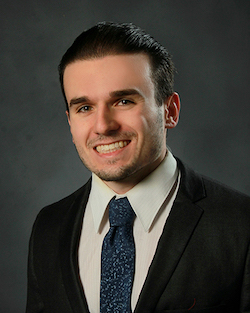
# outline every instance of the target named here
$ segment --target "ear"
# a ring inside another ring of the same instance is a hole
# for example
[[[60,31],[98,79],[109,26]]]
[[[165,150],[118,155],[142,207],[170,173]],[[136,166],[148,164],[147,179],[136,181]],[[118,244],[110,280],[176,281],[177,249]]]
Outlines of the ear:
[[[180,100],[179,95],[175,92],[167,98],[164,104],[165,112],[165,127],[168,129],[174,128],[177,124],[179,119],[180,107]]]
[[[65,111],[69,125],[70,126],[71,126],[70,119],[69,111],[67,109],[66,112]]]
[[[67,109],[66,112],[65,111],[67,117],[68,123],[69,125],[71,130],[71,124],[69,111]],[[74,140],[72,135],[72,142],[74,143]],[[70,133],[72,134],[72,132]]]

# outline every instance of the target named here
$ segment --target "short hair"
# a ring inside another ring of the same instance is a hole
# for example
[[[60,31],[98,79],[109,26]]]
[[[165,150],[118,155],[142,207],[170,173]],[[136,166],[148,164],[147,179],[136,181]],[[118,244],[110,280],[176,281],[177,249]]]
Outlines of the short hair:
[[[110,55],[128,54],[143,53],[148,55],[151,64],[151,77],[155,87],[155,97],[156,101],[159,106],[173,93],[174,77],[175,68],[171,56],[165,47],[164,47],[145,31],[131,23],[100,22],[91,28],[82,32],[75,40],[63,56],[58,68],[61,87],[66,104],[68,110],[68,106],[64,90],[63,77],[65,68],[70,64],[78,60],[86,60],[98,58]]]

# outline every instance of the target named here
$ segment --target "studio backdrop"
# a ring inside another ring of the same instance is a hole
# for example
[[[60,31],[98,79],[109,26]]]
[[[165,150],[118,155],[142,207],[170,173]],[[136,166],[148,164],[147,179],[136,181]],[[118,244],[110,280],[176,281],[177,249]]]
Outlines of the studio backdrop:
[[[181,114],[179,125],[168,133],[167,143],[174,154],[198,171],[250,195],[250,170],[249,163],[250,145],[250,90],[249,86],[250,58],[250,0],[206,0],[202,1],[162,0],[129,0],[123,1],[99,0],[58,1],[2,0],[0,14],[1,49],[0,68],[1,107],[0,122],[1,137],[0,154],[1,161],[0,252],[0,313],[21,313],[25,311],[26,293],[26,277],[28,242],[33,222],[41,208],[69,194],[86,182],[90,174],[82,165],[72,143],[65,113],[65,106],[59,85],[57,67],[62,55],[79,33],[100,21],[133,22],[144,29],[167,47],[173,57],[177,71],[175,82],[175,90],[179,93],[181,100]]]

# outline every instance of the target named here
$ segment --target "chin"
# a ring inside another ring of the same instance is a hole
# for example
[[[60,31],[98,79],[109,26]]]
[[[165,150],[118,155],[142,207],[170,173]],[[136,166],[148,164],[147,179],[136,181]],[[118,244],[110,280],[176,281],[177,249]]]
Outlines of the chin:
[[[129,177],[138,171],[139,171],[140,167],[139,169],[138,166],[136,166],[132,164],[132,165],[124,167],[120,167],[116,170],[109,170],[111,171],[103,170],[97,170],[93,171],[98,177],[104,181],[121,181]]]
[[[113,173],[107,172],[109,173],[102,171],[97,171],[99,172],[94,172],[101,180],[106,181],[119,181],[123,180],[129,176],[127,173]]]

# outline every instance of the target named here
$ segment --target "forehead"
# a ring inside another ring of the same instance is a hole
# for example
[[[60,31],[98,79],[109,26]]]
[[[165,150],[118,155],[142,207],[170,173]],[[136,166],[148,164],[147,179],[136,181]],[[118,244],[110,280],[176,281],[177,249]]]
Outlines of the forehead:
[[[81,96],[80,92],[90,96],[94,93],[109,93],[115,90],[129,89],[139,89],[142,93],[153,92],[154,88],[151,77],[151,68],[149,59],[146,54],[138,53],[140,54],[133,54],[111,55],[100,58],[85,60],[78,60],[68,65],[65,70],[64,75],[64,85],[66,97],[77,96]]]

